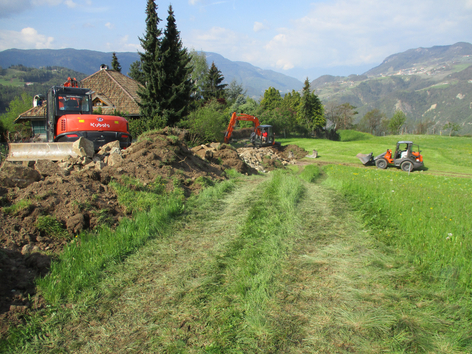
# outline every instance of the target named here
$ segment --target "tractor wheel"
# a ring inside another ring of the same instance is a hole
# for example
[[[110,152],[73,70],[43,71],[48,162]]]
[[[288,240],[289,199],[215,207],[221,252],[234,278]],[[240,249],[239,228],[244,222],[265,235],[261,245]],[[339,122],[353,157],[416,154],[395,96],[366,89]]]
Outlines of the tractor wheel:
[[[376,164],[376,166],[380,169],[386,169],[388,164],[386,160],[384,159],[381,159],[377,160],[375,164]]]
[[[413,163],[410,161],[403,161],[401,165],[401,169],[406,172],[410,172],[413,171]]]

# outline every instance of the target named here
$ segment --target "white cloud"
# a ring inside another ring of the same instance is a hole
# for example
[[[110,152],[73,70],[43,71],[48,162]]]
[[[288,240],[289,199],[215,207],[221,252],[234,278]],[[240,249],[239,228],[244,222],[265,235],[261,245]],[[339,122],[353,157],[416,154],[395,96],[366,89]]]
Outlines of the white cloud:
[[[466,6],[471,0],[457,0],[454,7],[439,0],[415,2],[405,0],[389,1],[359,0],[340,0],[333,2],[319,3],[313,6],[313,10],[303,17],[293,21],[287,27],[278,29],[276,34],[265,45],[266,57],[272,58],[272,66],[279,68],[289,68],[293,66],[310,67],[372,64],[381,62],[385,57],[396,52],[420,46],[427,46],[441,44],[452,44],[462,39],[461,32],[469,33],[472,29],[470,18],[472,14],[471,10],[466,11]]]
[[[65,3],[67,7],[72,8],[74,8],[78,5],[71,0],[65,0],[64,3]]]
[[[257,22],[257,20],[254,24],[253,28],[254,32],[258,32],[268,29],[268,27],[264,24],[260,22]]]
[[[105,25],[105,27],[106,27],[111,30],[112,29],[116,28],[115,27],[115,25],[109,22],[108,21]]]
[[[7,30],[0,30],[0,50],[4,50],[12,48],[23,49],[29,49],[33,48],[38,49],[45,49],[52,48],[52,44],[55,38],[39,34],[34,28],[27,27],[23,29],[19,32]]]

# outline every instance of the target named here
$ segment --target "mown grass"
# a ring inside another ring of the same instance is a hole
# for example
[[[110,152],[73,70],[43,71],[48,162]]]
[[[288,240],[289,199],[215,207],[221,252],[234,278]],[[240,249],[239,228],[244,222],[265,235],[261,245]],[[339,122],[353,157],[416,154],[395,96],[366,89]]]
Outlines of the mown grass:
[[[411,251],[394,244],[391,237],[382,241],[378,226],[372,232],[369,221],[364,228],[347,204],[346,193],[334,192],[332,188],[341,188],[333,181],[344,178],[330,171],[323,185],[304,182],[300,177],[305,173],[305,180],[316,181],[319,177],[319,167],[307,165],[300,171],[271,173],[268,177],[242,177],[216,184],[190,199],[186,205],[189,218],[180,219],[177,230],[157,236],[124,261],[111,262],[103,270],[106,276],[84,288],[69,305],[44,310],[15,332],[4,352],[69,352],[230,353],[386,353],[450,353],[471,352],[470,300],[454,298],[454,291],[437,287],[420,276],[426,270],[411,257]],[[373,215],[372,210],[365,212],[364,220]],[[409,176],[398,171],[390,175]],[[392,226],[387,231],[400,232]],[[329,166],[336,170],[346,166]]]
[[[415,263],[424,271],[427,278],[440,283],[444,287],[465,290],[472,289],[472,266],[470,259],[472,252],[472,208],[470,203],[472,196],[472,183],[470,179],[426,175],[419,172],[409,174],[393,169],[385,170],[365,169],[336,165],[329,165],[324,168],[329,178],[326,182],[348,196],[351,203],[358,209],[362,211],[368,227],[375,227],[379,238],[389,244],[409,251]]]
[[[332,141],[324,139],[303,139],[299,138],[285,139],[276,139],[283,144],[294,144],[303,148],[308,151],[317,150],[319,155],[316,161],[332,163],[347,163],[356,165],[363,167],[362,162],[355,156],[359,153],[369,153],[373,152],[375,156],[385,152],[388,148],[394,150],[397,142],[403,140],[409,140],[419,145],[424,159],[425,170],[424,173],[429,174],[447,173],[464,174],[472,174],[472,137],[455,137],[431,135],[394,135],[379,137],[368,134],[355,131],[345,130],[347,131],[340,131],[341,141]]]
[[[278,326],[289,314],[284,315],[277,298],[280,288],[277,276],[283,268],[285,260],[291,249],[291,239],[295,233],[297,218],[295,213],[296,207],[304,192],[303,184],[295,177],[274,172],[271,179],[263,186],[261,194],[254,196],[254,203],[248,206],[248,217],[242,221],[238,237],[231,242],[224,253],[210,266],[212,275],[199,289],[199,307],[203,315],[200,320],[208,324],[206,334],[212,342],[206,348],[206,352],[273,352],[282,351],[299,338],[300,333]]]

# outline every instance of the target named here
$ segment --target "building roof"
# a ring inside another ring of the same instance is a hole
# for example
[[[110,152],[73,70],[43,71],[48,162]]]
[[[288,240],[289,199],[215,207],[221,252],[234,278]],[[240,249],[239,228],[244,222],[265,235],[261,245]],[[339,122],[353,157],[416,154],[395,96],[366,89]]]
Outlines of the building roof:
[[[137,92],[141,86],[138,82],[116,71],[107,69],[104,65],[100,70],[81,81],[81,87],[93,90],[92,99],[94,104],[100,102],[100,106],[102,110],[102,114],[113,114],[115,110],[125,113],[124,116],[133,117],[140,117],[140,111],[138,103],[140,99]],[[23,113],[17,117],[16,121],[20,120],[45,119],[46,113],[47,101],[43,100],[41,106],[34,107]]]
[[[46,109],[47,105],[46,101],[43,101],[42,105],[39,105],[28,110],[19,115],[15,120],[16,123],[19,120],[25,119],[27,120],[40,119],[44,119],[46,116]]]
[[[112,113],[115,109],[121,112],[125,112],[130,116],[140,116],[138,103],[140,99],[137,92],[141,86],[138,82],[124,75],[117,71],[110,70],[105,67],[81,81],[81,85],[82,87],[91,89],[94,93],[91,98],[95,101],[98,97],[104,105],[102,108],[102,114]],[[108,101],[112,103],[112,106],[107,105]]]

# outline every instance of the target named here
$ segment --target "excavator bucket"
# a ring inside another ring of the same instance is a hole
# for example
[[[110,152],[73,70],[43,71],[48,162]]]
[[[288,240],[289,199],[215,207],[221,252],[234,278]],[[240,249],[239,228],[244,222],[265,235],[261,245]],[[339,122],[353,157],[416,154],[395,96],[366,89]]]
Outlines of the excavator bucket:
[[[9,161],[24,161],[47,160],[58,161],[67,158],[68,156],[77,157],[77,153],[73,151],[73,142],[50,142],[46,143],[9,143],[9,153],[6,160]]]

